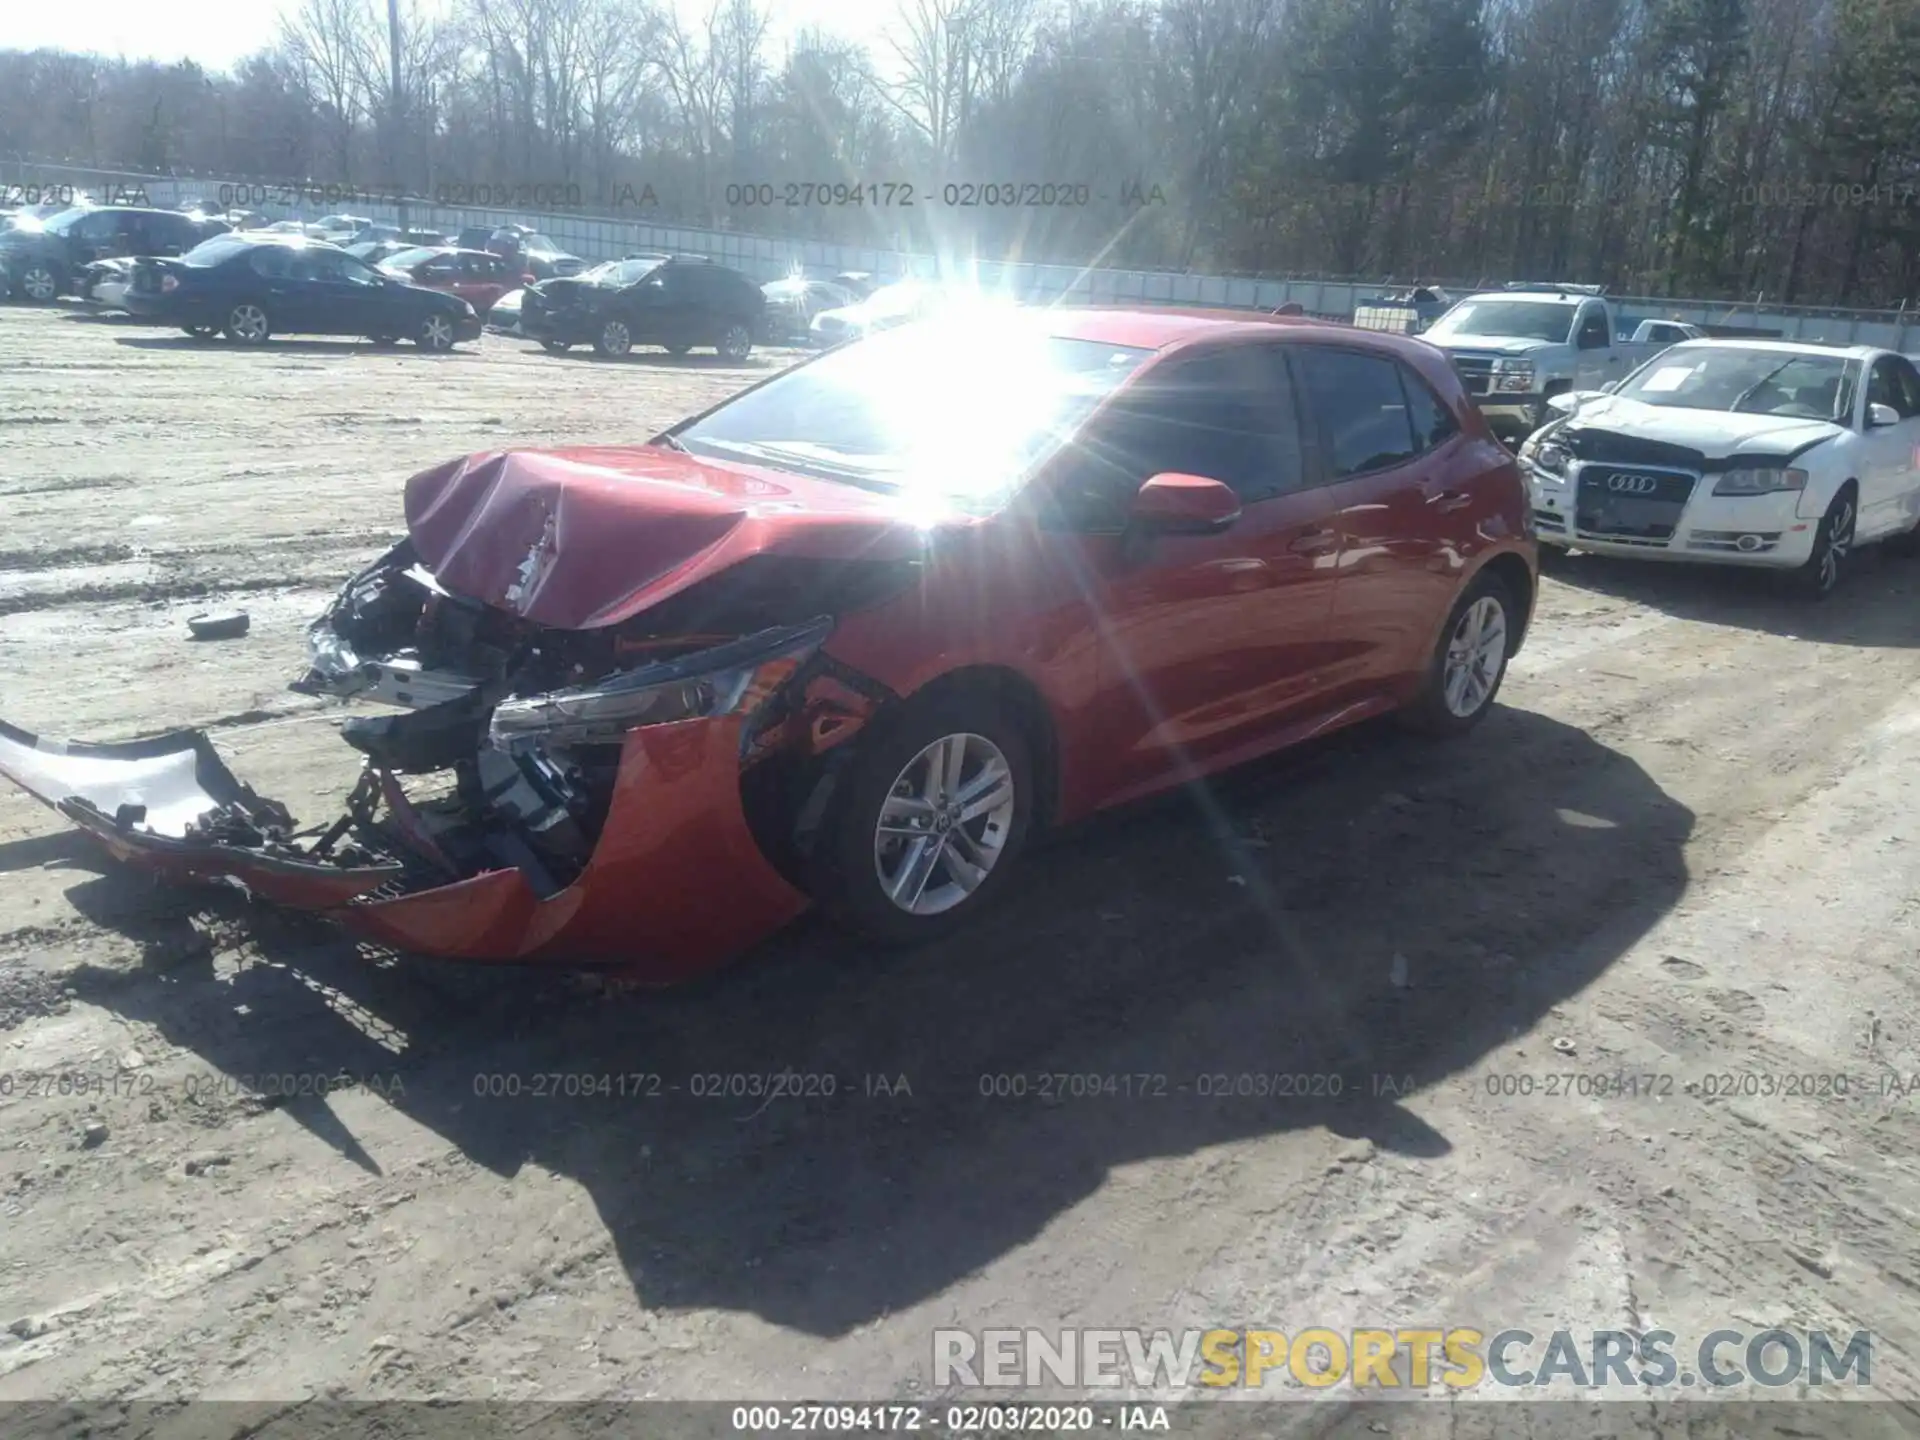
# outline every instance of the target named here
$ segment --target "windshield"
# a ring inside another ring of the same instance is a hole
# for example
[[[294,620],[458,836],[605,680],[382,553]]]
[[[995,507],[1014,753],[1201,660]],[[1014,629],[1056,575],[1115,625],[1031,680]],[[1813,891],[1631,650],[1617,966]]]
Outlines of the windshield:
[[[1681,346],[1668,350],[1624,381],[1617,393],[1623,397],[1654,406],[1832,420],[1839,412],[1851,363],[1843,356],[1811,355],[1757,348]]]
[[[919,281],[903,281],[878,289],[865,300],[863,308],[872,315],[891,315],[909,313],[930,297],[929,288]]]
[[[1000,315],[909,324],[830,353],[740,397],[675,436],[692,453],[739,459],[985,512],[1005,502],[1033,465],[1150,355],[1148,350],[1048,335],[1044,315],[1013,321]]]
[[[397,251],[378,263],[384,266],[399,269],[409,269],[437,255],[439,250],[432,247],[419,247]]]
[[[42,227],[46,232],[58,235],[65,235],[78,220],[91,212],[90,207],[77,207],[64,210],[44,220]]]
[[[1428,332],[1428,338],[1452,336],[1513,337],[1552,343],[1567,343],[1576,311],[1576,305],[1545,301],[1465,301],[1444,315]]]

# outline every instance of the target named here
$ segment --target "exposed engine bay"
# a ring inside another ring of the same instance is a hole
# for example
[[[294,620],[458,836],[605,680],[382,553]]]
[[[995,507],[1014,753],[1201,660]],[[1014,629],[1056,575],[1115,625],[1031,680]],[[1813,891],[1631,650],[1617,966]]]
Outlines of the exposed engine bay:
[[[516,870],[541,900],[563,892],[587,867],[613,807],[630,732],[639,727],[727,716],[738,718],[741,778],[778,754],[801,762],[849,739],[890,693],[821,652],[838,614],[896,593],[915,578],[915,562],[750,557],[613,626],[557,630],[444,589],[405,540],[349,582],[308,632],[309,667],[291,688],[305,695],[380,701],[398,712],[349,718],[340,733],[367,761],[342,815],[324,826],[300,829],[284,807],[237,781],[197,731],[123,745],[66,745],[0,726],[0,770],[121,854],[183,877],[234,879],[275,899],[284,877],[312,904],[316,885],[337,903],[386,899],[496,871]],[[785,837],[772,833],[761,848],[778,850]]]

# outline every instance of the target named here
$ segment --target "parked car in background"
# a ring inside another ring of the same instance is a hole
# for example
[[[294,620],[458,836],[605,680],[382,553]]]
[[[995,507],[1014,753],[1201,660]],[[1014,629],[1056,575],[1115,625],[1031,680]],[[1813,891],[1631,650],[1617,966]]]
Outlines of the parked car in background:
[[[850,306],[818,312],[809,323],[809,343],[828,348],[935,314],[955,293],[936,283],[908,278],[877,289],[864,299]]]
[[[672,982],[711,968],[816,904],[837,922],[885,944],[929,941],[992,909],[1038,834],[1388,712],[1442,736],[1465,733],[1487,715],[1530,620],[1536,576],[1521,477],[1437,352],[1399,337],[1217,314],[1037,309],[904,327],[791,368],[640,445],[492,450],[447,460],[407,482],[405,539],[349,582],[310,633],[303,694],[380,700],[396,713],[347,719],[341,734],[366,765],[348,812],[319,842],[228,772],[203,732],[119,745],[61,745],[0,725],[0,771],[143,871],[238,879],[255,895],[319,912],[400,951],[490,960],[615,963],[639,979]],[[398,803],[400,774],[443,775],[442,799]],[[156,773],[176,783],[150,805]]]
[[[359,238],[374,224],[370,217],[337,214],[323,217],[310,228],[309,233],[333,243],[343,245]]]
[[[578,275],[588,268],[585,261],[563,250],[551,239],[526,227],[510,226],[496,229],[481,248],[492,251],[523,272],[531,274],[538,280]]]
[[[839,286],[853,295],[856,301],[865,299],[873,293],[879,283],[870,272],[858,271],[847,271],[838,273],[830,277],[829,283]]]
[[[1649,319],[1641,322],[1632,336],[1633,343],[1649,347],[1668,346],[1692,339],[1705,338],[1706,332],[1698,326],[1684,322]]]
[[[381,221],[365,226],[344,248],[353,251],[355,247],[377,242],[394,242],[402,248],[430,246],[441,247],[454,245],[454,240],[443,232],[435,229],[404,229]]]
[[[1790,571],[1802,592],[1816,600],[1832,593],[1857,545],[1893,538],[1911,543],[1920,524],[1920,372],[1907,357],[1870,347],[1832,347],[1806,343],[1702,339],[1670,347],[1608,393],[1578,392],[1554,401],[1558,417],[1521,447],[1541,543],[1649,559],[1757,566]]]
[[[760,337],[764,343],[779,344],[806,340],[814,316],[822,311],[843,308],[856,304],[859,297],[845,287],[831,282],[794,277],[789,277],[764,284],[761,288],[767,303]]]
[[[1482,411],[1501,438],[1518,442],[1552,416],[1546,402],[1555,395],[1620,381],[1660,347],[1621,339],[1616,311],[1597,286],[1517,286],[1464,298],[1423,332],[1423,338],[1447,352]]]
[[[57,215],[72,209],[91,207],[94,202],[83,192],[77,192],[58,201],[46,201],[15,207],[5,212],[4,223],[0,223],[0,229],[16,228],[33,229]]]
[[[14,298],[45,304],[62,295],[75,294],[85,268],[97,260],[144,255],[179,255],[225,229],[224,222],[197,218],[176,211],[122,206],[89,206],[66,210],[30,227],[16,227],[0,233],[0,276]]]
[[[386,273],[393,274],[421,286],[457,295],[484,317],[500,298],[533,282],[533,276],[514,270],[504,258],[487,251],[473,251],[447,247],[427,247],[404,250],[387,258],[377,267]]]
[[[392,256],[423,247],[397,238],[360,240],[341,247],[349,254],[367,264],[377,267]]]
[[[499,227],[491,225],[462,227],[452,239],[452,243],[459,248],[468,249],[486,249]]]
[[[606,263],[576,277],[545,280],[527,288],[522,299],[521,331],[554,354],[585,342],[603,357],[622,358],[636,345],[659,345],[678,356],[700,346],[713,346],[723,358],[735,362],[746,359],[761,325],[766,302],[758,285],[741,272],[700,257],[646,257]]]
[[[496,301],[484,318],[486,329],[497,333],[516,335],[524,334],[521,328],[522,303],[527,290],[521,288],[510,292]]]
[[[77,297],[104,310],[122,309],[125,292],[130,287],[133,258],[112,258],[92,262],[83,268],[74,286],[74,292]]]
[[[331,244],[292,237],[227,235],[208,241],[180,259],[141,258],[134,267],[133,282],[123,301],[128,312],[158,324],[173,325],[201,339],[221,334],[238,343],[261,344],[274,334],[354,335],[385,343],[408,337],[426,350],[445,350],[479,335],[482,323],[472,307],[458,297],[383,275]]]

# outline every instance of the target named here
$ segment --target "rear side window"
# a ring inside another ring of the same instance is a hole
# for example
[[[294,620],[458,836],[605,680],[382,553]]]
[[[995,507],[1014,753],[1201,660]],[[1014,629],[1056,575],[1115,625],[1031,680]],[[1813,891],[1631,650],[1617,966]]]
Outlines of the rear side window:
[[[1422,378],[1407,366],[1396,366],[1406,398],[1417,451],[1423,451],[1437,447],[1458,433],[1458,424],[1455,416],[1438,398]]]
[[[288,248],[278,245],[263,245],[255,248],[249,262],[251,269],[263,278],[276,279],[286,277],[290,269]]]
[[[1399,365],[1385,357],[1315,345],[1304,345],[1294,348],[1295,363],[1302,382],[1307,412],[1316,416],[1324,438],[1331,479],[1337,479],[1383,469],[1406,462],[1425,446],[1417,444],[1408,393],[1402,382]]]

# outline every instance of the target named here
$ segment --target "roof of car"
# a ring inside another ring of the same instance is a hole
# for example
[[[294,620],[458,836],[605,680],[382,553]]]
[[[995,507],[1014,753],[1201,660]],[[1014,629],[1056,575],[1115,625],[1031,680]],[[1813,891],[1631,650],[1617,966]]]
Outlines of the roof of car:
[[[1054,307],[1053,334],[1066,338],[1157,349],[1205,337],[1222,338],[1243,334],[1272,334],[1275,328],[1310,331],[1345,338],[1375,334],[1334,323],[1241,310],[1160,307],[1140,308],[1090,307]]]

